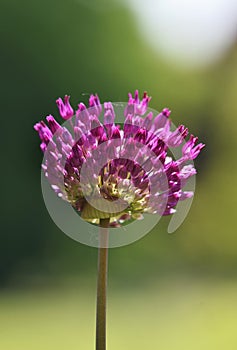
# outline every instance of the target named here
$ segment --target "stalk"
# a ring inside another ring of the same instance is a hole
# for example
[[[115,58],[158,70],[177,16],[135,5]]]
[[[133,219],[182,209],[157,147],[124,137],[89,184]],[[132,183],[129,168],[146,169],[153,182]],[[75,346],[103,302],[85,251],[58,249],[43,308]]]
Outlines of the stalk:
[[[100,245],[98,249],[98,268],[97,291],[97,299],[96,322],[96,350],[106,350],[106,305],[107,283],[108,261],[108,248],[104,246],[106,246],[108,242],[108,238],[109,230],[108,228],[109,224],[109,218],[107,219],[100,219],[100,226],[104,230],[100,229],[99,235]]]

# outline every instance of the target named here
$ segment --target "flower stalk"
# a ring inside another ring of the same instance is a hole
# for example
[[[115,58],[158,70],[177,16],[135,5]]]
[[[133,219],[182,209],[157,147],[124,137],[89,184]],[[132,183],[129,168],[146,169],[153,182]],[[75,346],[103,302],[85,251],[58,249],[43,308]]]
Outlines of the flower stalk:
[[[96,321],[96,350],[106,350],[106,305],[107,283],[108,259],[108,246],[107,248],[109,230],[108,228],[110,218],[100,219],[100,228],[101,226],[99,237],[100,241],[100,245],[98,249],[98,268],[97,291],[97,300]]]

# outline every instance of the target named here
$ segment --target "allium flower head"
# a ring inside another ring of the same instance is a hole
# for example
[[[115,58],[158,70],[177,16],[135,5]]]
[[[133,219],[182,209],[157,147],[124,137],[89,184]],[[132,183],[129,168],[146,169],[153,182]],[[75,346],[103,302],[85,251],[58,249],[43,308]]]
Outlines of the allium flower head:
[[[188,129],[181,125],[175,130],[171,130],[170,110],[166,108],[156,115],[153,111],[148,111],[148,105],[151,99],[145,92],[141,101],[137,90],[134,97],[130,93],[128,102],[124,109],[124,122],[116,122],[116,105],[106,101],[102,106],[97,95],[91,95],[89,99],[89,109],[81,102],[75,112],[70,104],[68,95],[63,100],[58,98],[57,103],[61,117],[69,122],[70,127],[61,126],[52,115],[46,116],[47,124],[42,121],[33,126],[41,138],[41,149],[45,154],[42,166],[45,174],[54,191],[63,199],[69,202],[84,220],[98,225],[101,218],[110,218],[110,226],[115,227],[130,222],[130,220],[141,219],[143,213],[162,215],[169,215],[174,213],[178,202],[191,197],[193,193],[183,190],[190,177],[197,173],[190,161],[196,158],[205,144],[198,143],[198,138],[191,135],[187,142],[184,141],[188,134]],[[170,149],[181,148],[182,153],[179,159],[173,159]]]

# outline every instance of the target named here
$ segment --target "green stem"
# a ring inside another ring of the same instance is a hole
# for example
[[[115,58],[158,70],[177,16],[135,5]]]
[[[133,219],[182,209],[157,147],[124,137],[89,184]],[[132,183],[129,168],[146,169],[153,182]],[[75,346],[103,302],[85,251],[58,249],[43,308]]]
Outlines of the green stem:
[[[108,242],[108,231],[109,219],[100,219],[100,226],[103,230],[101,228],[99,236],[100,241],[100,245],[98,249],[98,269],[97,292],[97,302],[96,323],[96,350],[106,350],[106,301],[107,281],[108,259],[108,248],[106,247]]]

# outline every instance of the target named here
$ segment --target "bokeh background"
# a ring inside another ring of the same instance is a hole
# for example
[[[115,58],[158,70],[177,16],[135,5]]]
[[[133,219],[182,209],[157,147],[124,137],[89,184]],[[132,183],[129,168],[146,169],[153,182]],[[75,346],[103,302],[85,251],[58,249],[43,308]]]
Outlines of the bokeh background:
[[[5,350],[72,349],[94,349],[94,329],[97,250],[77,243],[62,233],[52,221],[44,205],[40,184],[40,167],[42,158],[38,137],[32,125],[50,113],[57,115],[55,99],[69,93],[74,107],[80,101],[86,103],[90,93],[98,93],[103,101],[126,101],[128,91],[147,90],[152,97],[151,107],[158,110],[166,106],[172,109],[172,119],[175,124],[183,123],[207,145],[195,164],[198,170],[196,193],[192,208],[183,225],[172,236],[167,233],[168,218],[164,219],[143,239],[129,246],[110,250],[108,305],[108,349],[174,349],[233,350],[237,348],[237,236],[236,223],[237,191],[236,184],[237,170],[236,155],[237,137],[237,6],[235,0],[202,0],[198,1],[179,0],[125,0],[49,0],[33,1],[1,0],[0,23],[1,54],[0,58],[1,80],[1,147],[2,155],[1,178],[0,295],[0,348]]]

